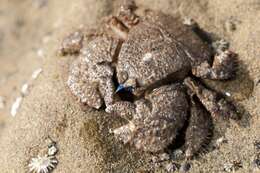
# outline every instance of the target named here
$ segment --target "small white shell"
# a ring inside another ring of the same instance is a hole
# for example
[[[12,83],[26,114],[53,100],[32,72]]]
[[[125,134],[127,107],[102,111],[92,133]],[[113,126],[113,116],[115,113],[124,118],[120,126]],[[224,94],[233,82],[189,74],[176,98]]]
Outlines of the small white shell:
[[[58,163],[57,159],[53,156],[49,156],[45,155],[46,156],[37,156],[36,158],[32,158],[28,166],[29,168],[29,172],[40,173],[48,173],[54,169]]]
[[[43,49],[42,50],[41,48],[37,50],[37,56],[40,58],[45,58],[45,55]]]
[[[18,97],[17,97],[11,108],[11,115],[14,117],[16,115],[19,108],[22,102],[23,98],[20,96]]]
[[[231,93],[227,92],[225,92],[225,95],[229,97],[231,96]]]
[[[42,71],[42,68],[38,68],[40,69],[35,70],[32,75],[32,79],[36,79]]]
[[[22,95],[24,96],[28,94],[29,85],[30,84],[26,83],[22,86],[21,91]]]

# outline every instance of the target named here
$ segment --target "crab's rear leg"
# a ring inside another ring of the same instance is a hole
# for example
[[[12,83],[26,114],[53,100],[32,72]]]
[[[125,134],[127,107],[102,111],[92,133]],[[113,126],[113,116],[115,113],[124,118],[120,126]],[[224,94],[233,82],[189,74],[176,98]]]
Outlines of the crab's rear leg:
[[[236,56],[238,55],[228,50],[226,50],[217,55],[215,55],[212,66],[208,61],[201,62],[200,64],[193,65],[192,70],[192,74],[198,77],[203,78],[212,79],[223,80],[230,79],[235,77],[237,66]]]
[[[209,89],[208,89],[198,82],[189,77],[184,80],[184,84],[197,96],[204,106],[211,114],[213,117],[217,117],[221,116],[227,118],[237,119],[238,117],[235,106],[231,103],[224,99],[224,97],[223,97],[214,91]]]
[[[199,104],[196,100],[192,98],[191,104],[191,108],[190,113],[191,115],[188,128],[187,128],[185,140],[185,147],[186,149],[185,154],[186,158],[190,158],[195,154],[199,152],[203,146],[208,140],[209,137],[211,133],[211,125],[212,123],[208,112],[203,108],[201,104]]]
[[[65,36],[65,37],[62,41],[60,46],[58,49],[57,54],[61,56],[64,56],[70,54],[77,54],[81,52],[79,51],[83,48],[85,40],[86,41],[88,41],[99,36],[103,36],[104,34],[104,30],[95,28],[81,28]]]

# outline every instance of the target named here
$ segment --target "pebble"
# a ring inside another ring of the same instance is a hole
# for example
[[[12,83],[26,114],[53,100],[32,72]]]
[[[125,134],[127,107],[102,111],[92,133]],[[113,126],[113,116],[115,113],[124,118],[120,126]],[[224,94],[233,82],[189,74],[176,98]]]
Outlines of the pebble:
[[[165,169],[166,171],[170,173],[174,172],[178,170],[180,166],[177,164],[173,162],[166,164]]]
[[[254,160],[254,166],[258,168],[259,170],[260,168],[260,158],[258,158]]]
[[[227,20],[225,23],[225,27],[228,32],[231,32],[235,31],[237,27],[236,26],[235,22],[231,20]]]
[[[54,145],[48,148],[48,156],[52,156],[56,155],[57,151],[58,153],[58,147],[57,149],[56,145]]]
[[[259,169],[260,169],[260,158],[256,158],[253,162],[254,166],[255,167]]]
[[[174,160],[176,160],[181,159],[184,153],[183,152],[181,149],[177,149],[171,154],[171,158]]]
[[[257,87],[260,83],[260,79],[258,79],[257,83],[256,81],[256,85]]]
[[[224,171],[227,172],[233,172],[239,169],[240,168],[242,168],[242,164],[241,161],[233,161],[232,163],[228,163],[224,164]]]
[[[159,155],[159,160],[161,161],[165,161],[170,159],[170,158],[169,154],[165,153]]]
[[[216,140],[216,144],[215,144],[218,149],[223,143],[227,143],[228,141],[225,137],[221,137]]]
[[[191,164],[186,162],[184,162],[181,166],[179,170],[180,173],[185,173],[189,171],[191,167]]]
[[[231,163],[227,163],[225,164],[224,165],[224,171],[227,172],[232,172],[234,168],[233,169],[233,164]]]
[[[254,145],[256,150],[260,150],[260,141],[256,140],[254,143]]]
[[[225,92],[225,95],[229,97],[231,96],[231,93],[227,92]]]
[[[57,154],[58,150],[57,143],[54,141],[49,137],[47,138],[48,142],[47,140],[48,146],[48,153],[47,151],[48,156],[55,156]]]
[[[192,26],[193,27],[197,25],[197,24],[194,19],[187,17],[185,17],[183,21],[183,24],[188,26]]]
[[[165,161],[170,160],[170,158],[169,154],[165,153],[163,153],[161,154],[156,156],[152,156],[151,161],[154,163],[159,163]]]

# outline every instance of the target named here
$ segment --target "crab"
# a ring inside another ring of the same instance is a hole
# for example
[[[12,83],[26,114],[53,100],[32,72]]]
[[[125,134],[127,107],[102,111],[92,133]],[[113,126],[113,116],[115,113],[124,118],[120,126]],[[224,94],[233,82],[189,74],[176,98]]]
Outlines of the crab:
[[[237,118],[236,108],[220,94],[205,87],[199,79],[226,80],[231,79],[235,76],[236,68],[235,53],[229,50],[217,51],[214,56],[212,49],[195,31],[194,26],[185,26],[179,18],[146,9],[141,16],[136,14],[137,7],[133,1],[124,1],[117,15],[107,17],[99,28],[87,32],[81,30],[68,35],[63,41],[59,50],[61,55],[74,54],[79,55],[71,65],[67,85],[72,93],[82,105],[98,109],[105,109],[106,112],[126,119],[128,123],[113,130],[116,137],[125,143],[144,151],[156,153],[164,150],[175,141],[176,137],[187,120],[189,124],[185,134],[185,155],[189,158],[198,153],[209,135],[211,126],[211,117],[226,117]]]

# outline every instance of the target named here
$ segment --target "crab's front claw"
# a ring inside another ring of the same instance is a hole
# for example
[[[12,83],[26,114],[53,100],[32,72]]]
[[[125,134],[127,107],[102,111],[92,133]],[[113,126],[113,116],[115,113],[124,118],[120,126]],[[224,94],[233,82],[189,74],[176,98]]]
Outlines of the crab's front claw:
[[[236,60],[237,54],[228,50],[227,50],[223,52],[222,52],[218,55],[215,56],[214,59],[212,66],[207,62],[204,62],[200,64],[193,67],[192,71],[193,75],[197,76],[198,77],[212,79],[221,80],[225,80],[234,78],[236,74],[237,68],[237,58]]]
[[[104,110],[108,113],[116,115],[129,120],[129,119],[133,118],[132,117],[136,112],[136,107],[133,103],[126,101],[121,101],[117,102],[112,105],[106,106],[108,107]]]
[[[226,100],[220,95],[214,91],[208,89],[199,83],[192,79],[192,78],[189,77],[184,80],[184,84],[196,95],[205,107],[211,114],[214,117],[222,117],[227,118],[238,119],[239,118],[238,114],[234,105]]]

